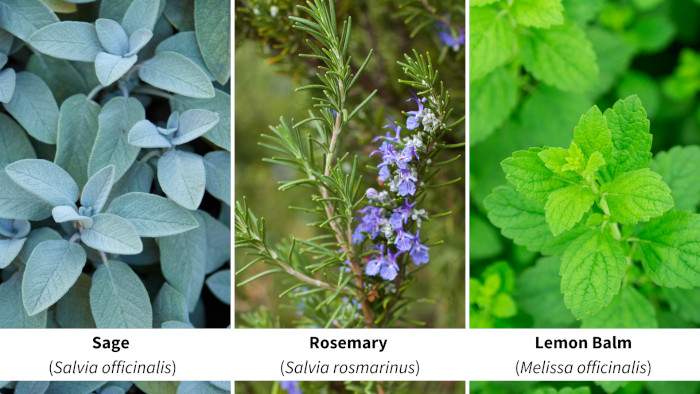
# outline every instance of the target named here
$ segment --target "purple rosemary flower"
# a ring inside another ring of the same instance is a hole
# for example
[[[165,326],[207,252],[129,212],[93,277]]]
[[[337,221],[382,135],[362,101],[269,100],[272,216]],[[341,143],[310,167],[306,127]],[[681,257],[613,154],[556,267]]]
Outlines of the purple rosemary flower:
[[[299,382],[297,381],[281,381],[280,383],[280,387],[285,390],[288,394],[302,394],[302,392],[300,388],[299,387]]]
[[[409,199],[405,197],[405,201],[404,205],[402,205],[394,209],[394,214],[399,214],[404,224],[406,224],[411,216],[411,212],[412,208],[416,205],[416,202],[412,203],[409,203]]]
[[[396,261],[396,257],[403,252],[394,253],[389,250],[386,255],[380,271],[380,275],[383,279],[388,280],[394,280],[398,273],[399,267]]]
[[[409,233],[399,229],[397,231],[397,235],[395,239],[394,238],[394,243],[400,251],[409,251],[412,247],[414,236]]]
[[[381,231],[381,226],[386,219],[381,214],[381,208],[371,206],[367,206],[359,211],[359,212],[365,215],[360,219],[361,223],[355,230],[353,237],[353,242],[357,244],[364,240],[364,236],[361,232],[369,233],[373,240]]]
[[[444,44],[450,47],[455,51],[459,50],[460,46],[465,44],[465,35],[464,28],[460,27],[452,28],[448,25],[442,22],[436,23],[436,27],[438,31],[440,39]]]
[[[423,104],[426,100],[426,98],[419,99],[412,91],[414,97],[407,100],[408,101],[415,101],[418,106],[418,111],[408,111],[409,116],[406,121],[406,128],[409,130],[414,130],[419,126],[420,122],[424,115],[425,111]]]
[[[391,173],[387,166],[381,166],[378,175],[378,180],[381,182],[385,182],[391,175]]]
[[[400,213],[395,212],[390,216],[389,221],[389,222],[394,230],[401,230],[403,227],[404,221],[403,223],[402,217]]]
[[[391,136],[391,132],[387,131],[386,135],[384,138],[392,142],[398,142],[400,138],[400,133],[402,129],[402,127],[398,125],[394,124],[394,122],[390,119],[388,119],[390,123],[382,127],[383,129],[386,128],[392,128],[395,132],[395,136],[393,137]],[[378,136],[374,138],[373,137],[372,142],[376,142],[382,138],[382,136]]]
[[[412,258],[412,261],[417,265],[428,263],[429,259],[429,255],[427,251],[430,249],[426,246],[420,243],[419,238],[419,231],[417,231],[415,236],[413,239],[412,247],[409,254]]]
[[[378,193],[376,189],[374,188],[368,188],[366,191],[366,197],[370,200],[378,200]]]
[[[375,245],[374,249],[380,252],[372,255],[365,268],[365,273],[370,276],[373,276],[380,272],[381,267],[384,262],[384,244]]]
[[[409,170],[399,170],[397,174],[399,179],[398,186],[399,195],[403,197],[407,195],[415,195],[416,187],[414,183],[418,179],[413,175],[411,174]]]

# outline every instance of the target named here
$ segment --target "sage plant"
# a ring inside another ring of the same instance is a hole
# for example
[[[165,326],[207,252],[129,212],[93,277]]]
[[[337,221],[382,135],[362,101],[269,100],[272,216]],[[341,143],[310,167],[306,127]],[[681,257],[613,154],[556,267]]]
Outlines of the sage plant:
[[[19,328],[67,327],[72,328],[174,328],[207,326],[206,309],[226,311],[230,296],[228,205],[230,201],[230,99],[227,86],[230,75],[229,26],[218,14],[228,15],[231,7],[225,3],[201,0],[164,8],[159,0],[103,1],[96,7],[71,4],[64,6],[39,0],[0,0],[3,15],[0,25],[0,61],[8,66],[0,75],[0,98],[5,110],[0,117],[0,327]],[[80,9],[92,22],[71,20],[71,13]],[[205,304],[202,296],[205,283],[213,301]],[[216,325],[227,326],[227,316]],[[60,21],[55,12],[67,13]]]

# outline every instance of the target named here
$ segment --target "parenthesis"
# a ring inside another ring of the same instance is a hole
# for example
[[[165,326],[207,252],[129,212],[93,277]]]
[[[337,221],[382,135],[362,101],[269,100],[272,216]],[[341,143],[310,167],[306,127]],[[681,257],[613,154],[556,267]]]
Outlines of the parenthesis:
[[[50,375],[53,377],[52,369],[53,361],[52,359],[50,362],[49,369]]]
[[[651,364],[649,359],[647,362],[649,367],[649,371],[647,375],[648,376],[650,376],[651,370]]]
[[[174,377],[175,375],[176,365],[174,360],[172,360],[173,367],[173,371],[172,376]]]
[[[417,359],[416,361],[416,377],[418,376],[419,372],[419,363]]]
[[[516,370],[516,375],[519,376],[518,368],[519,360],[516,360],[515,368]]]
[[[280,366],[280,370],[283,377],[285,376],[283,371],[284,361],[283,359]]]

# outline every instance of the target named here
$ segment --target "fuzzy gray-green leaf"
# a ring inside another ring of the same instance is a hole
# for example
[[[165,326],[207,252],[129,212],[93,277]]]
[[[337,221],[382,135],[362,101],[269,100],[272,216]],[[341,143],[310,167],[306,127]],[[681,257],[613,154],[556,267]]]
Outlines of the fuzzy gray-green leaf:
[[[106,212],[120,216],[128,220],[142,237],[160,237],[172,235],[188,231],[197,227],[198,223],[191,213],[170,200],[153,194],[145,193],[128,193],[114,199]]]
[[[115,97],[105,104],[98,117],[98,131],[89,161],[88,174],[92,175],[101,169],[111,164],[115,166],[115,181],[119,180],[132,164],[136,158],[140,149],[128,143],[128,132],[135,123],[145,118],[145,111],[142,104],[134,98]]]
[[[31,316],[45,310],[62,298],[78,278],[86,262],[86,255],[84,250],[78,243],[70,243],[64,240],[46,241],[38,245],[32,253],[27,264],[22,286],[23,303],[27,312]]]
[[[139,71],[139,76],[143,81],[156,87],[189,97],[198,98],[211,98],[215,96],[215,91],[213,86],[207,76],[193,61],[182,55],[174,52],[165,51],[158,53],[152,58],[143,63]]]
[[[66,170],[76,182],[81,189],[87,181],[88,177],[88,167],[90,152],[94,144],[98,129],[98,118],[101,108],[99,104],[87,98],[83,93],[69,97],[61,106],[58,121],[58,131],[56,153],[54,162]]]
[[[220,84],[224,85],[230,76],[230,6],[230,2],[223,2],[215,0],[195,0],[194,9],[194,17],[196,38],[203,58],[208,68]]]
[[[5,108],[22,126],[31,136],[42,142],[49,144],[56,144],[59,109],[50,89],[42,79],[32,73],[26,72],[21,72],[16,75],[16,84],[14,93],[11,100],[4,104]]]
[[[108,264],[104,264],[99,267],[93,276],[92,286],[90,290],[90,304],[93,317],[98,328],[152,328],[152,310],[148,294],[141,280],[128,265],[118,261],[112,261]]]
[[[175,150],[169,150],[159,159],[158,166],[157,176],[162,189],[169,198],[187,209],[194,210],[198,208],[204,195],[206,180],[206,173],[202,157],[196,154]]]

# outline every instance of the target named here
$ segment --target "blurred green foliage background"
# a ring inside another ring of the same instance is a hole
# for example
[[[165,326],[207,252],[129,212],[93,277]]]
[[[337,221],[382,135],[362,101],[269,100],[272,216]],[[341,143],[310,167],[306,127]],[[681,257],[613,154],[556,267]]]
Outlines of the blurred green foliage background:
[[[287,209],[289,205],[311,207],[312,203],[304,188],[295,188],[282,192],[277,190],[277,181],[293,179],[291,170],[262,162],[262,158],[271,156],[270,152],[257,145],[261,134],[268,131],[268,126],[278,124],[280,116],[302,120],[313,103],[307,91],[294,92],[295,88],[311,81],[318,65],[297,56],[309,51],[300,32],[290,28],[289,15],[299,15],[292,1],[236,1],[235,101],[235,197],[238,202],[244,197],[257,216],[265,217],[272,245],[285,237],[310,237],[318,233],[306,224],[314,219],[301,212]],[[363,173],[363,188],[376,187],[376,170],[365,169],[365,165],[376,165],[379,161],[368,154],[379,146],[369,141],[377,135],[385,135],[386,116],[404,122],[402,111],[414,110],[416,104],[405,102],[412,94],[396,80],[403,77],[401,68],[395,64],[414,48],[420,52],[430,51],[433,62],[452,97],[452,104],[455,109],[452,122],[465,112],[465,48],[456,51],[443,45],[434,26],[435,16],[444,17],[449,10],[459,10],[451,17],[464,27],[464,3],[457,1],[430,1],[434,10],[426,9],[422,1],[335,1],[337,20],[352,17],[351,64],[355,71],[371,49],[375,49],[373,58],[361,76],[350,100],[353,106],[375,89],[379,92],[365,109],[351,122],[339,143],[339,151],[358,155]],[[422,300],[413,306],[408,318],[424,322],[427,327],[465,327],[465,194],[464,158],[442,169],[435,182],[440,183],[459,177],[463,180],[433,193],[422,206],[432,215],[450,210],[453,214],[424,224],[420,233],[431,241],[444,240],[444,244],[432,247],[430,263],[419,274],[419,281],[411,285],[408,295]],[[254,314],[262,326],[294,327],[298,318],[294,310],[295,301],[278,295],[294,282],[283,275],[271,275],[236,289],[237,326],[244,325],[240,316]],[[465,135],[463,123],[454,128],[447,143],[464,142]],[[237,249],[235,266],[240,268],[252,259]],[[261,264],[255,272],[247,271],[243,279],[269,268]],[[443,159],[464,153],[462,149],[453,149]],[[410,38],[411,31],[421,22],[424,27]],[[412,14],[411,22],[403,23]]]

